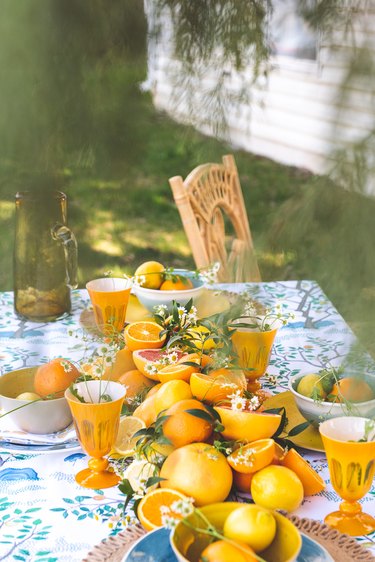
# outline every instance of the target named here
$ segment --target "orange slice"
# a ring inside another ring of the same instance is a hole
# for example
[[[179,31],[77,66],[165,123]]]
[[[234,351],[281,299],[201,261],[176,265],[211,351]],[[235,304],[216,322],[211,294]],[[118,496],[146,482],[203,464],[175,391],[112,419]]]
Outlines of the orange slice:
[[[194,396],[199,400],[211,403],[217,403],[229,398],[227,397],[240,389],[242,391],[246,389],[246,379],[242,372],[237,372],[226,369],[218,369],[220,370],[213,371],[209,374],[193,373],[190,379],[190,385]]]
[[[270,414],[258,412],[241,411],[215,405],[215,410],[219,413],[224,429],[221,433],[226,440],[236,440],[248,442],[252,442],[258,440],[272,437],[280,425],[281,417],[279,414]]]
[[[162,327],[155,322],[149,321],[140,321],[134,322],[126,326],[124,333],[124,339],[127,346],[131,351],[134,351],[146,348],[153,349],[157,349],[162,347],[166,339],[166,335],[160,336],[160,332],[162,331]]]
[[[325,488],[325,482],[302,456],[294,449],[290,449],[285,456],[280,462],[280,464],[292,470],[301,480],[304,490],[304,494],[305,496],[317,494]]]
[[[162,368],[157,373],[159,380],[163,383],[173,380],[181,380],[189,382],[192,374],[197,371],[198,367],[180,364],[173,364]]]
[[[261,439],[240,447],[228,456],[227,461],[231,467],[238,472],[247,474],[254,473],[271,464],[273,460],[275,452],[275,446],[273,439]]]
[[[175,490],[167,488],[159,488],[146,494],[139,503],[137,511],[137,515],[143,527],[148,531],[155,529],[162,526],[162,508],[164,506],[170,509],[173,503],[179,500],[187,500],[187,497],[181,493]],[[171,511],[170,516],[177,519],[181,519],[183,516]]]

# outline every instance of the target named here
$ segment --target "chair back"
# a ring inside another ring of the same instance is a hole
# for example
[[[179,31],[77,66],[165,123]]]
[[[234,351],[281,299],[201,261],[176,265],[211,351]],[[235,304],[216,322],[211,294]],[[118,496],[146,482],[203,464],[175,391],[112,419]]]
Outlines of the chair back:
[[[198,166],[184,179],[180,176],[176,176],[169,179],[175,202],[179,211],[186,234],[198,269],[206,268],[215,262],[219,262],[221,266],[218,275],[220,282],[231,282],[260,281],[261,277],[255,255],[252,238],[235,160],[232,155],[225,155],[222,164],[209,163]],[[234,231],[229,237],[228,227]]]

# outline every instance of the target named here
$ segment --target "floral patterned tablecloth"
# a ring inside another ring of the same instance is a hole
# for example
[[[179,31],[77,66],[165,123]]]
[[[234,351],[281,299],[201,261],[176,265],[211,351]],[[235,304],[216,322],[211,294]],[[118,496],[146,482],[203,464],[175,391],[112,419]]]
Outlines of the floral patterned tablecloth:
[[[26,449],[12,452],[2,447],[0,425],[0,560],[64,561],[69,562],[82,560],[92,547],[110,535],[115,535],[125,527],[122,519],[123,497],[116,488],[92,491],[82,488],[75,483],[74,475],[87,465],[87,457],[82,450],[35,453]],[[271,376],[263,383],[275,392],[285,390],[289,376],[295,373],[305,374],[316,371],[328,364],[339,366],[355,344],[355,338],[346,323],[315,282],[309,281],[287,281],[283,282],[242,285],[225,285],[226,289],[239,292],[248,287],[255,299],[272,306],[276,301],[287,304],[287,311],[294,311],[294,320],[278,331],[268,372]],[[88,345],[78,335],[84,331],[80,324],[81,313],[89,306],[88,294],[83,289],[72,292],[72,314],[59,321],[44,324],[21,321],[13,312],[13,293],[0,293],[0,373],[35,365],[63,356],[76,360],[81,360]],[[320,473],[327,483],[327,489],[318,495],[306,498],[296,515],[322,520],[327,513],[337,507],[339,499],[330,485],[325,454],[303,450],[303,454]],[[366,512],[375,513],[375,485],[363,501]],[[363,354],[360,368],[375,373],[373,363]],[[372,544],[375,554],[375,533],[357,540]],[[271,381],[276,378],[276,387]]]

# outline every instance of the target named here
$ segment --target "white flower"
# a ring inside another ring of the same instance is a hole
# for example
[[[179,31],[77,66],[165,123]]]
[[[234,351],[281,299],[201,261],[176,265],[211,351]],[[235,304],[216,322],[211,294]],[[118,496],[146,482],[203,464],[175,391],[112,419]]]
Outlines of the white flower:
[[[193,499],[189,498],[185,500],[184,499],[178,500],[174,502],[171,504],[171,508],[172,512],[173,512],[184,517],[192,513],[194,509],[192,504],[192,500]]]
[[[161,518],[162,525],[168,529],[172,529],[171,530],[175,528],[178,522],[178,519],[174,518],[169,515],[163,514]]]
[[[253,303],[252,302],[248,302],[245,304],[244,311],[244,315],[247,316],[252,317],[256,317],[257,315],[257,311]]]
[[[154,309],[155,313],[164,317],[166,314],[168,310],[168,308],[166,305],[162,304],[154,306]]]
[[[231,402],[231,409],[233,410],[237,410],[241,411],[245,409],[246,407],[246,398],[241,397],[241,390],[237,390],[236,392],[228,396]]]
[[[253,411],[258,409],[260,405],[260,402],[258,396],[254,396],[248,400],[248,408]]]
[[[170,513],[171,511],[170,507],[163,505],[161,506],[160,507],[160,511],[162,515],[165,515]]]
[[[145,371],[149,374],[153,375],[157,373],[158,371],[157,367],[152,363],[147,363],[145,367]]]
[[[173,364],[178,362],[179,358],[177,351],[173,351],[169,353],[168,352],[167,356],[169,363],[169,364]]]
[[[60,363],[63,368],[64,372],[68,373],[72,371],[73,369],[72,365],[67,361],[64,360],[60,361]]]

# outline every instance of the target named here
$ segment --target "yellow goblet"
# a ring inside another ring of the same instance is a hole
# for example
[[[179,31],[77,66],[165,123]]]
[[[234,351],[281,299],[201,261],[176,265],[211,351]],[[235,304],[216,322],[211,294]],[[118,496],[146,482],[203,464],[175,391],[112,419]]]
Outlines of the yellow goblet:
[[[91,458],[88,463],[89,468],[80,471],[75,478],[80,485],[88,488],[97,489],[110,487],[116,485],[120,479],[113,471],[108,470],[109,461],[103,457],[109,453],[116,439],[118,430],[122,404],[127,390],[122,384],[110,381],[93,380],[95,381],[80,382],[74,385],[75,391],[85,401],[81,401],[67,388],[65,395],[72,413],[74,426],[81,446]]]
[[[258,391],[261,387],[258,379],[265,374],[268,366],[274,341],[278,328],[278,326],[272,330],[264,331],[256,331],[253,329],[240,328],[235,331],[231,337],[235,351],[238,355],[239,365],[243,370],[248,382],[248,390],[254,392]]]
[[[368,514],[362,512],[362,508],[358,500],[365,496],[371,487],[375,470],[375,426],[371,429],[366,441],[362,441],[366,436],[366,432],[373,422],[365,418],[348,416],[331,419],[320,424],[319,428],[327,457],[332,486],[340,497],[344,500],[340,505],[338,510],[326,516],[325,523],[341,532],[354,536],[368,534],[375,530],[375,518]]]

